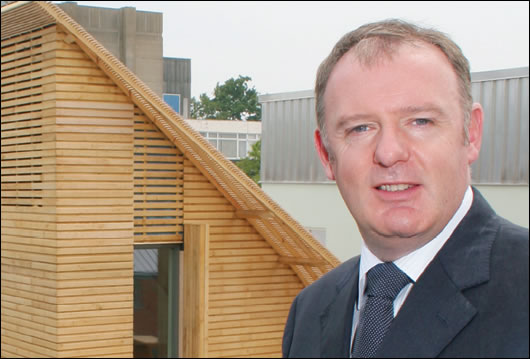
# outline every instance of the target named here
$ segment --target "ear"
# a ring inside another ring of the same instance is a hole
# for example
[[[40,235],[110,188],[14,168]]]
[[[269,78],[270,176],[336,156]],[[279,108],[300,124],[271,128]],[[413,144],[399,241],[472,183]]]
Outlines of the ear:
[[[471,164],[478,158],[481,146],[482,139],[483,125],[483,110],[480,104],[474,103],[472,106],[470,117],[469,130],[468,158],[468,163]]]
[[[320,131],[317,129],[314,134],[315,147],[328,179],[335,180],[335,178],[329,153],[324,144],[322,140]]]

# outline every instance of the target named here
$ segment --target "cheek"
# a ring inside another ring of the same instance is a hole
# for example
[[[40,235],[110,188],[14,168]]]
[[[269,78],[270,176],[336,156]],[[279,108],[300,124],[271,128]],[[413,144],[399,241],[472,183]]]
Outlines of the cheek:
[[[357,189],[367,178],[370,172],[370,165],[366,163],[366,158],[362,158],[359,156],[346,152],[341,154],[341,156],[336,159],[333,166],[337,184],[343,188],[346,192],[351,192],[357,191]]]
[[[462,181],[467,181],[469,169],[466,150],[462,144],[453,144],[449,147],[441,146],[422,153],[423,174],[431,178],[432,183],[437,183],[446,190],[459,186]]]

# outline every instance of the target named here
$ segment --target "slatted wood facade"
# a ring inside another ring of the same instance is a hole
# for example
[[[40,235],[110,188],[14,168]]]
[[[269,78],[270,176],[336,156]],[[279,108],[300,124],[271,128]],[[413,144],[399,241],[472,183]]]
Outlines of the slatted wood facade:
[[[55,158],[55,187],[57,270],[57,357],[118,356],[129,356],[132,342],[132,324],[133,282],[131,276],[133,253],[132,195],[133,191],[132,171],[133,127],[133,106],[130,101],[122,92],[70,38],[63,28],[57,27],[56,69],[54,84],[55,108],[46,111],[46,115],[55,120],[53,131],[56,149]]]
[[[209,224],[208,293],[208,306],[207,329],[208,343],[206,357],[239,357],[250,356],[267,357],[280,356],[281,340],[285,322],[291,302],[303,287],[301,281],[289,266],[278,261],[279,255],[255,229],[244,219],[238,218],[236,210],[224,197],[190,161],[186,160],[184,164],[184,222]]]
[[[133,224],[132,220],[133,104],[121,91],[56,24],[2,43],[2,342],[2,356],[54,356],[61,357],[130,355],[132,340],[132,256]]]
[[[44,100],[47,95],[44,84],[53,81],[53,66],[50,60],[43,59],[50,54],[44,49],[55,38],[55,28],[45,28],[8,41],[2,41],[2,135],[1,139],[2,153],[2,230],[1,234],[2,268],[1,284],[2,290],[2,356],[17,356],[56,355],[56,324],[57,312],[55,308],[57,289],[54,283],[57,273],[55,240],[56,236],[56,217],[54,207],[55,186],[51,178],[55,162],[53,136],[48,134],[53,124],[43,116],[43,109],[54,106],[48,99]]]
[[[2,357],[131,357],[133,353],[133,252],[135,244],[183,243],[185,263],[180,274],[187,292],[182,295],[180,313],[188,311],[181,323],[181,353],[214,357],[279,356],[284,325],[291,302],[301,289],[338,264],[337,260],[263,193],[256,185],[196,133],[151,91],[55,5],[32,1],[2,12],[2,217],[1,248],[2,286]],[[186,243],[185,226],[190,234]]]
[[[134,130],[134,207],[135,243],[153,243],[182,242],[183,222],[183,178],[184,174],[183,155],[152,122],[143,113],[139,108],[135,106]]]

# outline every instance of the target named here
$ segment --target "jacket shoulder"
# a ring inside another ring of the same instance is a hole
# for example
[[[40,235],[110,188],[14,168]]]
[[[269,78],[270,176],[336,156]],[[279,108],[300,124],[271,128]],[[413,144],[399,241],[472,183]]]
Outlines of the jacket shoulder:
[[[315,296],[321,296],[324,294],[333,294],[340,290],[348,283],[355,279],[354,277],[357,272],[358,275],[359,255],[348,260],[324,275],[313,283],[304,289],[298,294],[299,300],[309,296],[313,302]]]
[[[525,272],[528,276],[529,256],[529,229],[516,225],[501,217],[497,217],[498,223],[498,228],[492,250],[492,265],[499,263],[506,269],[512,267],[518,267],[517,273],[519,273]],[[511,273],[512,276],[516,273]]]
[[[359,257],[355,257],[338,266],[304,289],[297,295],[291,306],[284,332],[282,344],[282,352],[284,357],[317,357],[321,355],[321,317],[337,299],[346,297],[349,298],[355,284],[356,274],[358,277],[358,269]]]

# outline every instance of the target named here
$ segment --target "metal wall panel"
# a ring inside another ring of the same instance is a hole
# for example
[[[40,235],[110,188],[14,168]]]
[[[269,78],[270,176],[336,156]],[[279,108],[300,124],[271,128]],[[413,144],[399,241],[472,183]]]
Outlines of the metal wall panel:
[[[262,182],[320,182],[327,180],[313,145],[313,133],[316,126],[314,109],[315,103],[313,90],[260,96],[259,100],[262,106],[262,122],[261,175]]]
[[[179,94],[184,98],[191,98],[191,59],[181,58],[171,58],[163,57],[164,65],[164,93]]]
[[[472,73],[472,90],[474,101],[482,103],[485,115],[483,139],[480,157],[472,166],[472,181],[476,184],[529,184],[529,68],[521,68]],[[314,110],[314,97],[313,90],[296,92],[263,95],[258,98],[262,106],[262,153],[261,178],[263,183],[309,183],[328,182],[313,145],[313,133],[316,126]]]
[[[529,87],[528,68],[513,69],[484,72],[472,74],[472,92],[474,101],[481,103],[484,109],[483,141],[479,159],[472,166],[472,175],[473,183],[482,184],[529,184],[529,139]]]
[[[169,94],[179,94],[181,99],[180,107],[182,111],[179,113],[185,117],[189,117],[191,93],[191,59],[181,58],[171,58],[163,57],[163,92]]]

